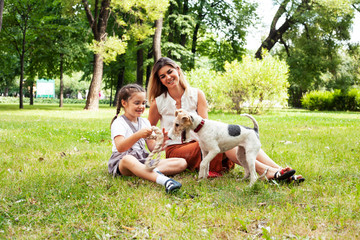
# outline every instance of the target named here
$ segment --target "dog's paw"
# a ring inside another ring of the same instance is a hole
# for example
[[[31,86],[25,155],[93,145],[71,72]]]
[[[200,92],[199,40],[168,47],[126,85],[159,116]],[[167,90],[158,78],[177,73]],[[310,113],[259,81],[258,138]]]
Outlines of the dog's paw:
[[[199,171],[199,175],[198,178],[199,180],[204,179],[206,179],[208,175],[208,173],[207,175],[205,171]]]

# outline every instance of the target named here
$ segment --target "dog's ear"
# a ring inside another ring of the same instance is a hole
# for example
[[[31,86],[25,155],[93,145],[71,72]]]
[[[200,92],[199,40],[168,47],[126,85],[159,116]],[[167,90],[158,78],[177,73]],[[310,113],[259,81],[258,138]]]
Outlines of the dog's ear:
[[[185,117],[184,115],[181,119],[181,123],[182,122],[184,126],[190,126],[192,123],[191,117],[187,115]]]

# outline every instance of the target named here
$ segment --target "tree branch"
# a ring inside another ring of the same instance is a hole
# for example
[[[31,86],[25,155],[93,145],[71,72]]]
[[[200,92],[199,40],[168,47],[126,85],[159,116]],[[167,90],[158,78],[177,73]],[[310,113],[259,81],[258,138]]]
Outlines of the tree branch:
[[[93,30],[94,24],[94,18],[92,14],[87,0],[82,0],[85,11],[89,22],[90,26],[94,33],[94,28]]]

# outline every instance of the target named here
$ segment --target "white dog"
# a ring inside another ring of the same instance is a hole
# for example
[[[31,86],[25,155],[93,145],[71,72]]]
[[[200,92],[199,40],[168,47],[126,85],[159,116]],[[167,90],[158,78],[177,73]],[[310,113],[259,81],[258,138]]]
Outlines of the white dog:
[[[189,113],[182,109],[178,109],[175,114],[175,118],[173,128],[168,132],[169,137],[181,135],[184,142],[192,129],[198,136],[203,159],[200,165],[199,178],[207,178],[209,171],[209,166],[212,159],[219,153],[224,152],[238,146],[236,155],[239,162],[245,169],[245,175],[243,179],[250,178],[250,186],[252,186],[258,178],[255,169],[255,163],[256,157],[261,147],[261,144],[259,138],[259,128],[255,119],[251,116],[247,114],[242,114],[242,116],[248,116],[253,122],[255,128],[250,128],[238,125],[232,125],[201,118],[198,114]]]

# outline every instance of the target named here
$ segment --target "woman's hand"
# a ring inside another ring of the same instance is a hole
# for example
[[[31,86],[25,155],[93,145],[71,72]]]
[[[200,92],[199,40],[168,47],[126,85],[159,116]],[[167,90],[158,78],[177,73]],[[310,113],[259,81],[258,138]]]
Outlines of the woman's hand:
[[[165,131],[165,128],[162,129],[163,135],[163,142],[161,148],[162,151],[165,150],[165,146],[167,141],[171,139],[168,137],[168,132]]]

